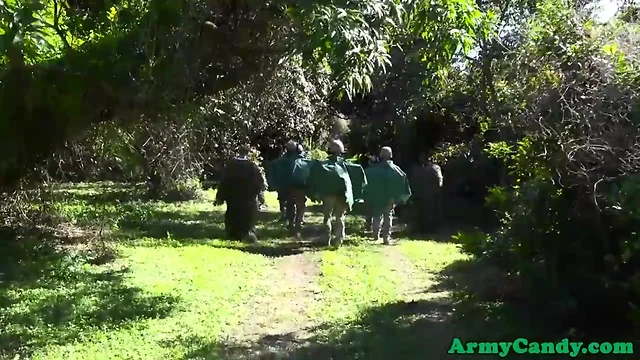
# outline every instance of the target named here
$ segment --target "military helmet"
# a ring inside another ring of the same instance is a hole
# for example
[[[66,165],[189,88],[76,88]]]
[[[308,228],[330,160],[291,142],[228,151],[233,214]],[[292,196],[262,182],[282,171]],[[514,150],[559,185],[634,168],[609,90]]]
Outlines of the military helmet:
[[[328,148],[329,152],[335,154],[339,154],[344,153],[345,150],[342,141],[338,140],[339,139],[334,139],[328,144]]]
[[[392,158],[393,157],[393,153],[391,148],[387,146],[385,146],[381,148],[381,149],[379,157],[384,160],[388,160]]]
[[[297,149],[297,145],[298,145],[295,141],[291,140],[290,140],[285,144],[285,149],[288,151],[294,151]]]

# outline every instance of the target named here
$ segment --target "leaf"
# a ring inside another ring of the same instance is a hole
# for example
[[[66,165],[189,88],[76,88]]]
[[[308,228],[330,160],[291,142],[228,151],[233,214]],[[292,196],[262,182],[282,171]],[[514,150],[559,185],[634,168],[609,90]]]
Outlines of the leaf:
[[[613,42],[613,43],[605,45],[603,48],[603,51],[607,54],[612,56],[615,55],[618,49],[617,43]]]

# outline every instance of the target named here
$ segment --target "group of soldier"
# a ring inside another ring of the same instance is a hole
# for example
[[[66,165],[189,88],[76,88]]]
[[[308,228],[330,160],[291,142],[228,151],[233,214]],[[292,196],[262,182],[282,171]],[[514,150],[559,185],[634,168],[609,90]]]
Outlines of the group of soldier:
[[[299,237],[303,227],[307,198],[322,203],[323,221],[327,245],[340,246],[345,238],[345,217],[357,200],[363,200],[368,213],[367,222],[372,233],[373,240],[382,240],[385,245],[390,243],[394,209],[399,205],[407,203],[410,198],[414,209],[414,230],[423,233],[434,229],[441,221],[441,190],[443,179],[440,167],[430,162],[423,154],[409,176],[393,162],[393,153],[390,147],[382,147],[378,157],[372,157],[366,169],[358,164],[347,161],[342,157],[346,149],[340,140],[332,140],[327,147],[328,158],[322,161],[309,159],[301,145],[293,141],[288,142],[282,155],[265,166],[265,172],[249,158],[250,149],[247,145],[240,148],[237,156],[227,164],[217,191],[216,204],[226,203],[225,229],[229,238],[235,240],[258,241],[254,229],[261,204],[264,200],[264,190],[277,191],[282,220],[292,235]]]

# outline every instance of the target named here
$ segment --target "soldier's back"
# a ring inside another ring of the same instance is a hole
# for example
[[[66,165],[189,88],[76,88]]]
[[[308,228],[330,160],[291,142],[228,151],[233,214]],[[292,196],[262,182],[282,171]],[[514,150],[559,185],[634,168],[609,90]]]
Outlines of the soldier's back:
[[[442,176],[440,167],[435,164],[427,164],[425,165],[416,165],[412,170],[410,181],[413,193],[417,196],[421,196],[434,191],[439,188],[440,180]]]
[[[249,159],[233,158],[227,165],[225,172],[226,181],[236,190],[237,196],[245,195],[248,197],[256,197],[263,189],[263,176],[259,167]]]

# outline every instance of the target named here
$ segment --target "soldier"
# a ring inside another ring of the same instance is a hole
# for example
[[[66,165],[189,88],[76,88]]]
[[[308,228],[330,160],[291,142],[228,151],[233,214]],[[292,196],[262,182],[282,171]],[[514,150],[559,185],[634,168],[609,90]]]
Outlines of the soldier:
[[[303,172],[305,172],[304,176],[308,177],[309,169],[312,163],[311,159],[307,157],[306,153],[303,146],[298,143],[296,147],[296,152],[300,158],[304,158],[306,160],[304,164],[306,168]],[[300,226],[305,225],[304,216],[306,209],[306,185],[304,191],[302,195],[304,202],[297,208],[302,209],[299,222]],[[294,173],[298,172],[294,170]],[[306,178],[305,180],[305,186],[306,184]]]
[[[269,163],[266,167],[269,190],[277,192],[277,198],[279,206],[280,217],[279,222],[282,223],[287,223],[287,218],[286,213],[287,203],[286,194],[284,193],[282,181],[282,175],[279,167],[282,162],[281,160],[289,153],[295,151],[295,142],[290,140],[285,144],[284,149],[279,157]]]
[[[365,202],[372,213],[373,217],[372,229],[374,241],[379,240],[381,236],[384,244],[388,245],[390,240],[393,216],[394,209],[396,205],[401,204],[407,201],[411,195],[411,191],[406,174],[396,165],[392,162],[392,149],[389,147],[382,147],[380,154],[380,162],[366,169],[366,174],[368,183],[365,189]]]
[[[306,157],[302,146],[294,142],[288,146],[288,151],[283,160],[283,166],[280,168],[283,172],[283,177],[287,177],[283,191],[286,201],[286,211],[287,227],[290,232],[297,237],[300,237],[301,229],[306,208],[306,183],[308,175],[305,168],[310,165]]]
[[[425,153],[421,153],[419,157],[419,163],[414,168],[411,175],[410,180],[413,192],[413,201],[415,214],[413,230],[419,233],[424,233],[435,230],[441,225],[442,211],[442,198],[441,190],[443,183],[443,176],[440,166],[433,164]]]
[[[323,221],[326,232],[328,245],[340,246],[345,236],[345,213],[352,208],[355,198],[359,196],[366,183],[366,177],[360,165],[354,164],[347,164],[341,156],[344,152],[344,144],[339,140],[334,140],[329,143],[328,150],[329,156],[328,160],[315,162],[310,170],[308,191],[311,198],[322,200],[323,214]]]
[[[322,201],[323,205],[323,223],[325,227],[327,235],[328,245],[331,246],[332,227],[334,231],[335,241],[335,245],[339,247],[341,244],[345,236],[345,217],[348,209],[347,200],[344,195],[344,191],[337,192],[323,197]],[[344,144],[339,140],[334,140],[328,145],[329,161],[339,166],[339,163],[344,159],[340,156],[344,153]]]
[[[367,205],[365,203],[367,213],[366,218],[366,226],[367,230],[372,230],[373,218],[373,216],[372,209],[369,209]],[[376,165],[379,161],[378,157],[374,155],[369,155],[368,158],[367,165],[367,169],[374,165]]]
[[[252,242],[258,241],[254,231],[254,229],[257,219],[259,194],[266,189],[266,181],[262,172],[258,166],[250,160],[248,156],[250,152],[249,146],[241,146],[238,152],[238,157],[234,158],[226,165],[217,193],[216,200],[216,204],[219,205],[226,202],[225,223],[225,229],[230,239],[237,240],[248,240]]]

